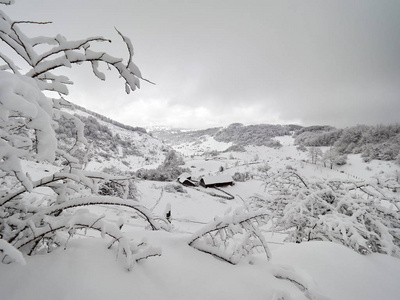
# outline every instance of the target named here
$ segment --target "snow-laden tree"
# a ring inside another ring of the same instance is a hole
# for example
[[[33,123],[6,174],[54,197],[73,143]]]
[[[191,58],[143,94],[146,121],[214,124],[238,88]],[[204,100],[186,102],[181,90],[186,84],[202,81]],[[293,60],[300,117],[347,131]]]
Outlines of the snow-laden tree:
[[[322,156],[322,150],[318,147],[309,147],[308,150],[308,155],[312,164],[317,164],[317,162]]]
[[[212,255],[232,264],[236,264],[243,259],[251,260],[253,254],[259,251],[264,252],[269,261],[271,254],[266,241],[259,228],[268,222],[270,214],[268,210],[250,210],[247,208],[240,207],[231,214],[229,210],[224,217],[215,217],[214,221],[205,226],[190,237],[188,244],[193,247],[201,251]]]
[[[127,258],[127,267],[130,269],[136,261],[149,256],[160,255],[160,250],[152,247],[141,241],[132,241],[125,237],[121,230],[122,225],[106,221],[104,216],[94,215],[88,210],[79,207],[94,205],[117,205],[127,207],[141,216],[152,229],[168,228],[168,222],[160,218],[156,219],[153,214],[134,199],[130,199],[129,186],[127,178],[85,171],[82,166],[87,158],[80,160],[74,156],[77,150],[87,145],[83,132],[83,123],[74,116],[62,110],[62,106],[69,103],[61,96],[68,94],[67,85],[72,84],[71,80],[65,76],[55,74],[56,70],[84,63],[91,64],[94,75],[105,81],[105,74],[98,69],[100,64],[116,69],[125,83],[125,87],[127,94],[139,87],[142,76],[139,70],[132,60],[133,48],[129,38],[117,31],[128,49],[128,58],[126,62],[122,59],[114,57],[105,52],[99,52],[91,50],[92,43],[112,42],[102,37],[90,37],[82,40],[70,41],[61,35],[53,37],[28,37],[21,30],[23,26],[44,25],[48,22],[13,21],[4,12],[0,10],[0,39],[1,43],[0,58],[0,259],[4,262],[23,261],[22,253],[31,255],[40,252],[48,252],[57,247],[65,244],[76,231],[83,228],[90,228],[112,237],[111,245],[117,242],[119,251]],[[74,124],[76,133],[74,146],[67,151],[59,147],[55,136],[56,120],[62,117],[67,119]],[[33,181],[21,166],[22,159],[38,162],[56,163],[58,171],[49,176]],[[99,194],[99,186],[108,180],[120,186],[120,197]],[[60,96],[56,99],[48,98],[43,91],[53,91]],[[13,1],[0,1],[0,4],[12,4]]]
[[[267,190],[269,196],[264,199],[257,198],[257,205],[267,207],[273,212],[272,216],[274,220],[275,230],[284,232],[288,234],[287,241],[299,242],[317,240],[337,242],[364,254],[374,252],[387,254],[400,258],[400,200],[398,195],[390,189],[376,182],[362,182],[335,180],[316,180],[307,182],[299,174],[289,171],[280,171],[270,176],[267,181]]]
[[[347,161],[347,155],[345,154],[341,154],[334,148],[330,148],[324,152],[322,156],[322,160],[325,166],[330,167],[328,168],[333,169],[333,166],[338,165],[338,166],[343,165],[345,165]]]

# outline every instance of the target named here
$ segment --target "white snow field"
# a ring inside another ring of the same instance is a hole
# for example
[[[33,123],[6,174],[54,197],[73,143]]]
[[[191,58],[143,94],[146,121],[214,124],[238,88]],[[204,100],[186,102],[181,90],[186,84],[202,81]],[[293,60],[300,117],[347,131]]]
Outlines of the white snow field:
[[[111,239],[99,237],[99,233],[89,232],[86,236],[78,234],[69,241],[66,248],[61,247],[48,254],[25,257],[26,264],[0,264],[0,299],[9,300],[78,299],[177,299],[250,299],[254,300],[275,299],[346,299],[353,300],[400,299],[400,259],[381,254],[361,255],[341,245],[329,242],[284,243],[282,234],[268,232],[265,227],[263,232],[271,250],[272,258],[269,262],[261,252],[251,261],[243,261],[235,266],[188,246],[188,236],[213,220],[215,216],[223,216],[227,210],[241,208],[250,196],[265,193],[262,179],[255,178],[223,189],[236,197],[232,200],[211,196],[208,189],[184,188],[184,192],[173,191],[170,186],[178,183],[147,181],[138,181],[139,201],[156,215],[162,215],[170,206],[172,227],[171,232],[145,230],[143,223],[128,208],[112,207],[88,207],[96,213],[103,213],[111,220],[124,219],[126,224],[122,229],[130,237],[136,239],[144,238],[154,246],[162,248],[162,255],[139,261],[131,271],[127,271],[121,256],[117,256],[115,249],[106,249]],[[330,178],[352,176],[368,178],[380,172],[390,172],[397,168],[394,164],[374,161],[369,164],[370,171],[358,156],[350,157],[350,164],[341,167],[346,173],[305,163],[306,154],[296,150],[289,137],[284,137],[282,149],[273,149],[265,147],[247,147],[247,153],[223,153],[214,159],[205,160],[203,156],[191,156],[190,148],[185,148],[186,166],[191,169],[193,177],[208,174],[216,174],[222,166],[229,175],[239,171],[255,171],[258,165],[268,162],[273,168],[290,166],[307,178],[318,177]],[[24,168],[34,178],[43,173],[50,174],[57,169],[44,164],[25,163]],[[306,285],[307,291],[302,290],[296,283],[272,274],[282,274],[283,270]],[[213,149],[211,139],[207,139],[204,150]],[[196,153],[203,152],[197,146]]]

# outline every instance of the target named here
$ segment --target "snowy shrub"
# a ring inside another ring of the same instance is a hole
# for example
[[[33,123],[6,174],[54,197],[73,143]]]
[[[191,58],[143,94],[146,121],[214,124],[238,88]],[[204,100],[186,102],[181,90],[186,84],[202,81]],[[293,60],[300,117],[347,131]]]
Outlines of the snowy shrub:
[[[257,167],[257,170],[262,173],[267,174],[268,172],[271,168],[271,167],[268,163],[264,163],[264,164]]]
[[[245,150],[244,146],[240,145],[233,145],[229,147],[223,152],[246,152],[246,148]],[[229,159],[233,159],[233,155],[232,158]]]
[[[333,169],[333,166],[336,165],[340,166],[341,165],[345,165],[347,162],[347,156],[348,155],[339,153],[335,148],[331,148],[324,152],[321,159],[322,159],[324,166],[327,166]]]
[[[241,262],[247,262],[254,265],[255,255],[263,254],[268,262],[271,258],[271,253],[266,240],[261,231],[261,227],[267,224],[271,217],[270,211],[265,209],[257,210],[252,210],[247,207],[240,207],[232,212],[228,210],[224,217],[215,217],[214,220],[193,234],[188,239],[188,244],[192,247],[200,251],[211,255],[227,263],[235,265]],[[274,277],[281,280],[286,280],[296,285],[303,293],[306,299],[327,299],[315,291],[310,282],[291,268],[286,266],[276,265],[269,263],[271,272]]]
[[[164,188],[165,191],[171,193],[177,193],[175,192],[182,193],[187,193],[187,192],[181,184],[167,184]]]
[[[213,157],[214,158],[218,156],[219,154],[220,153],[216,150],[211,150],[213,151],[205,151],[203,154],[203,156]]]
[[[368,158],[370,160],[375,159],[388,161],[392,160],[396,160],[396,158],[400,153],[400,138],[398,138],[398,141],[394,141],[379,143],[380,144],[368,145],[366,146],[364,151],[363,151],[362,155],[364,158]]]
[[[307,148],[303,145],[300,145],[296,146],[296,149],[299,151],[306,152],[307,150]]]
[[[285,169],[291,171],[296,171],[298,170],[291,165],[285,165]]]
[[[110,196],[115,196],[121,198],[125,198],[125,194],[127,194],[126,198],[131,199],[136,199],[137,197],[137,189],[135,184],[134,183],[133,179],[129,179],[125,177],[114,177],[114,178],[99,185],[99,189],[98,193],[99,195]]]
[[[264,237],[259,228],[261,226],[267,223],[269,219],[269,210],[251,211],[241,207],[236,210],[231,214],[227,214],[222,218],[217,217],[210,223],[192,235],[188,241],[189,245],[203,252],[208,253],[223,260],[232,264],[236,264],[243,259],[250,259],[254,253],[258,253],[258,248],[264,253],[269,261],[271,255],[269,249]]]
[[[136,172],[136,176],[141,179],[145,180],[158,181],[175,181],[178,177],[180,175],[185,172],[187,172],[190,170],[187,168],[182,168],[178,166],[173,167],[166,169],[162,167],[164,166],[161,166],[155,169],[140,169]]]
[[[161,165],[155,169],[141,169],[136,172],[137,177],[145,180],[162,181],[173,181],[177,179],[179,175],[185,172],[190,172],[189,168],[183,168],[179,166],[184,164],[183,158],[177,154],[173,149],[168,152],[162,165]]]
[[[96,52],[90,49],[90,45],[95,42],[111,42],[101,37],[92,37],[77,41],[68,41],[64,36],[46,37],[40,36],[32,38],[26,36],[19,28],[25,24],[44,24],[30,21],[12,21],[0,10],[0,38],[9,53],[26,63],[21,67],[16,65],[13,58],[0,53],[0,60],[5,64],[0,66],[0,236],[0,258],[3,262],[22,261],[19,253],[30,254],[49,252],[59,246],[65,246],[69,238],[81,229],[96,230],[112,238],[110,246],[117,242],[119,252],[126,257],[127,268],[131,269],[137,260],[160,254],[160,249],[154,248],[141,241],[130,241],[120,230],[122,225],[107,221],[104,217],[91,213],[82,206],[101,205],[114,205],[127,207],[141,216],[152,229],[168,228],[168,223],[161,218],[155,219],[150,211],[143,207],[134,199],[129,199],[129,185],[123,184],[119,196],[99,195],[99,187],[106,182],[122,182],[123,178],[98,172],[87,172],[82,167],[88,157],[76,158],[76,150],[88,146],[84,134],[83,123],[76,117],[62,110],[61,106],[70,104],[63,98],[53,99],[46,97],[43,91],[51,91],[61,95],[68,94],[67,84],[73,84],[66,76],[56,75],[51,71],[87,62],[91,64],[95,75],[104,81],[105,75],[98,68],[100,62],[117,70],[124,81],[127,94],[139,87],[140,71],[132,61],[133,48],[129,39],[118,32],[127,46],[129,54],[127,63],[104,52]],[[57,161],[58,171],[33,181],[21,166],[21,160],[49,163]],[[59,146],[55,135],[56,121],[61,118],[73,125],[70,129],[73,134],[63,133],[75,140],[71,147],[67,149]],[[37,189],[45,190],[45,195]]]
[[[271,148],[280,148],[282,147],[282,143],[281,145],[280,141],[273,139],[268,140],[270,141],[266,141],[261,144],[257,144],[260,145],[264,145]]]
[[[180,165],[184,165],[185,163],[182,157],[183,156],[178,155],[176,151],[174,150],[170,150],[167,154],[163,163],[162,167],[166,169],[175,167]]]
[[[377,252],[400,257],[400,228],[399,199],[381,185],[370,183],[332,180],[307,182],[295,172],[282,171],[270,177],[267,184],[268,192],[271,196],[262,203],[274,212],[276,230],[288,232],[287,240],[299,243],[305,241],[319,240],[337,242],[364,254],[371,252]],[[384,205],[382,201],[393,204],[390,206]]]
[[[235,172],[232,178],[233,178],[234,181],[240,182],[244,182],[252,179],[253,177],[250,172]]]

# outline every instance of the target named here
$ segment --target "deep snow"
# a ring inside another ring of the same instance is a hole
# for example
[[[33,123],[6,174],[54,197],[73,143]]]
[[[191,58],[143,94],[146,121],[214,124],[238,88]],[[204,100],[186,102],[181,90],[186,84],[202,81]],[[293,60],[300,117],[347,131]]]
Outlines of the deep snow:
[[[139,200],[157,215],[164,215],[166,207],[171,207],[173,231],[169,232],[153,232],[144,230],[143,225],[129,209],[108,207],[89,208],[98,213],[104,213],[112,220],[124,219],[126,223],[123,228],[129,237],[136,239],[144,237],[153,245],[162,247],[162,256],[140,261],[130,273],[124,268],[124,264],[113,249],[107,249],[107,239],[93,238],[99,234],[90,232],[86,237],[78,235],[69,241],[66,249],[60,248],[49,254],[26,257],[26,266],[16,264],[0,265],[0,299],[14,300],[29,299],[212,299],[307,299],[294,283],[273,277],[272,272],[282,264],[304,279],[319,299],[397,299],[400,294],[400,260],[384,255],[376,254],[363,256],[343,246],[327,242],[311,242],[299,244],[282,243],[284,236],[264,230],[272,255],[272,260],[268,263],[263,255],[257,256],[253,264],[244,262],[234,266],[191,248],[186,242],[188,235],[202,227],[216,216],[221,216],[230,208],[240,207],[252,195],[265,193],[262,179],[256,178],[225,189],[236,198],[229,200],[210,196],[207,190],[185,188],[183,194],[169,189],[171,183],[144,181],[138,182]],[[256,172],[258,166],[268,162],[273,168],[290,166],[307,178],[318,177],[330,178],[355,176],[361,178],[367,178],[382,172],[391,172],[398,167],[391,163],[371,162],[369,171],[359,157],[351,155],[349,164],[336,171],[304,163],[307,155],[296,150],[289,137],[283,137],[283,146],[280,150],[263,147],[248,147],[247,153],[222,153],[218,158],[207,160],[202,156],[191,156],[190,148],[186,148],[186,166],[190,168],[194,177],[203,174],[216,174],[222,165],[228,175],[240,171]],[[34,179],[39,175],[55,172],[55,168],[45,164],[25,163],[24,167]],[[212,149],[212,139],[207,139],[206,146],[196,145],[196,154]]]

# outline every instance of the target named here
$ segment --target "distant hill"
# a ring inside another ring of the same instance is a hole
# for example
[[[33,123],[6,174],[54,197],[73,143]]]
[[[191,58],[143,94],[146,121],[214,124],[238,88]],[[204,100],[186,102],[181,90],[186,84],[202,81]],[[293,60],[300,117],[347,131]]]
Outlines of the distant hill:
[[[190,143],[198,143],[210,137],[216,141],[229,144],[233,147],[254,146],[267,146],[273,148],[278,148],[282,146],[276,137],[293,136],[295,144],[307,147],[332,147],[342,154],[361,154],[365,162],[374,159],[395,161],[400,163],[400,125],[378,126],[370,126],[360,125],[342,129],[338,129],[328,125],[303,127],[298,125],[273,125],[269,124],[245,125],[236,122],[226,127],[218,127],[199,130],[173,129],[163,127],[153,128],[148,134],[145,128],[128,126],[74,104],[67,109],[72,114],[77,116],[85,125],[84,135],[92,145],[87,154],[82,146],[79,155],[82,159],[86,154],[90,160],[86,168],[93,170],[103,170],[106,166],[111,166],[120,172],[135,172],[140,169],[155,169],[163,164],[172,146]],[[60,118],[57,133],[59,142],[65,150],[71,149],[75,141],[76,132],[72,123],[66,119]]]
[[[278,147],[280,146],[279,142],[272,139],[280,136],[291,135],[293,131],[301,129],[303,127],[296,125],[272,125],[268,124],[250,125],[244,125],[240,123],[234,123],[226,127],[219,127],[200,130],[165,129],[152,131],[151,134],[169,144],[174,145],[195,141],[205,136],[213,137],[216,141],[230,143],[243,146],[248,145],[255,145],[259,146],[263,145],[273,147]]]
[[[359,125],[343,129],[339,129],[329,126],[316,126],[306,127],[294,133],[295,144],[310,147],[316,147],[327,146],[335,148],[340,154],[359,154],[363,157],[364,161],[370,161],[374,159],[389,161],[395,161],[400,164],[400,124],[382,125],[373,126]]]
[[[86,153],[86,148],[80,146],[78,156],[82,159],[86,154],[89,158],[89,162],[86,167],[91,170],[102,171],[105,167],[110,168],[110,166],[119,172],[133,172],[141,168],[155,168],[162,164],[171,148],[152,136],[148,134],[144,128],[128,126],[120,123],[71,103],[71,106],[67,109],[69,113],[78,117],[85,124],[84,133],[85,137],[91,145],[88,153]],[[72,122],[62,117],[58,122],[59,126],[56,132],[59,143],[63,149],[67,150],[71,149],[75,142],[76,132],[75,127]]]
[[[198,130],[170,129],[165,129],[151,131],[152,135],[170,145],[178,145],[188,143],[198,143],[210,136],[216,141],[219,142],[231,143],[233,147],[240,147],[249,145],[260,146],[266,146],[274,148],[282,146],[276,138],[283,136],[294,136],[296,145],[308,147],[333,147],[341,154],[362,154],[363,160],[368,161],[374,159],[395,161],[400,164],[400,124],[371,126],[361,125],[340,129],[327,125],[318,125],[305,127],[297,125],[272,125],[268,124],[248,125],[246,126],[240,123],[234,123],[226,127],[221,127]]]

